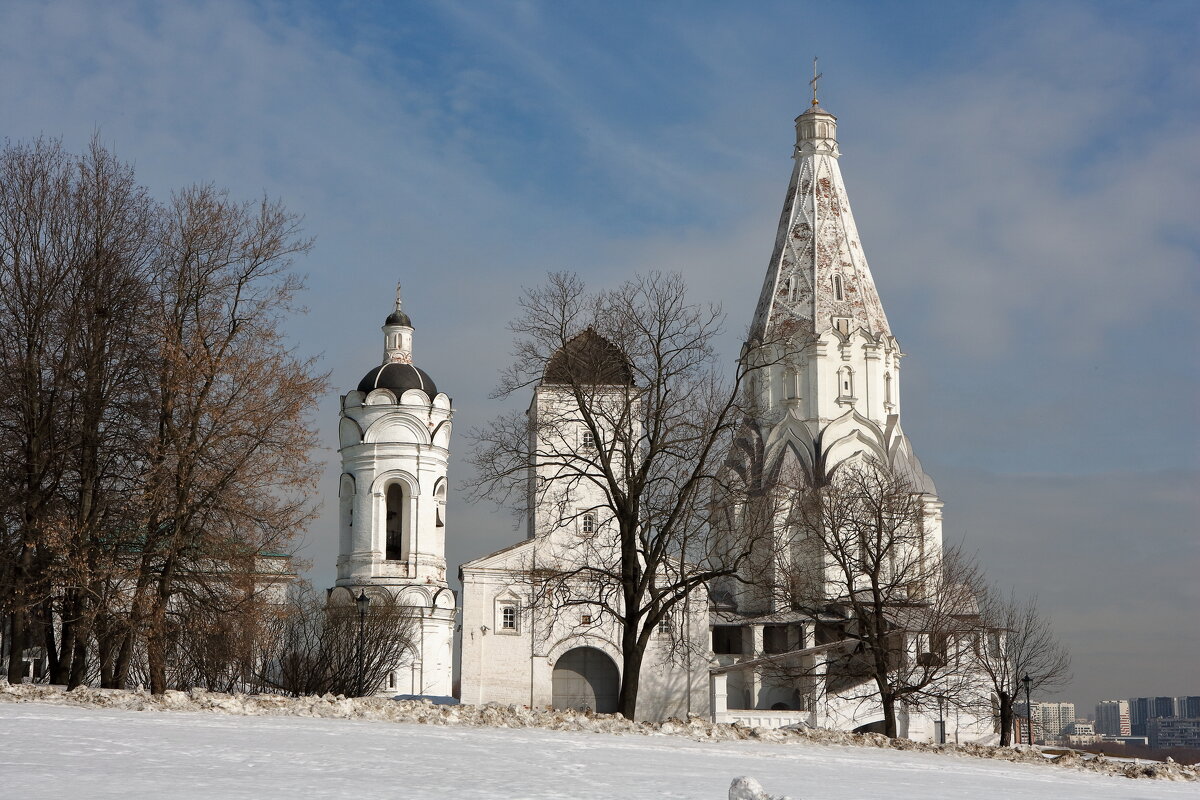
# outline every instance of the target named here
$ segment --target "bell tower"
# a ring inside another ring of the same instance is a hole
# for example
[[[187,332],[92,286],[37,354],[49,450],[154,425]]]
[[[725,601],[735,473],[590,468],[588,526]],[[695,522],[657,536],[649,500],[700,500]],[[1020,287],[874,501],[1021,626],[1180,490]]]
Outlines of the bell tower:
[[[393,670],[388,684],[379,690],[394,694],[450,695],[452,691],[452,643],[457,601],[446,583],[445,543],[447,482],[452,406],[449,396],[440,392],[428,374],[413,363],[413,324],[403,309],[398,286],[395,307],[383,324],[384,348],[382,363],[369,371],[354,390],[341,397],[339,437],[342,470],[339,482],[339,552],[336,584],[330,601],[346,602],[364,592],[372,601],[396,603],[414,616],[414,640],[411,659]]]

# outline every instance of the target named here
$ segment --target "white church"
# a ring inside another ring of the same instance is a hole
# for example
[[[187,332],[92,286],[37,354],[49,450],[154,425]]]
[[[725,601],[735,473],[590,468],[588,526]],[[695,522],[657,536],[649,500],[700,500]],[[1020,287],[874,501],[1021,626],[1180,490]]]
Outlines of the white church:
[[[458,696],[462,702],[616,711],[621,662],[617,624],[608,617],[592,618],[585,608],[547,614],[530,598],[529,568],[571,543],[577,525],[596,525],[585,515],[564,525],[560,515],[531,508],[526,539],[460,566],[461,609],[447,583],[444,551],[447,475],[453,410],[449,399],[413,361],[413,326],[398,297],[384,327],[384,359],[340,403],[340,537],[336,592],[388,596],[411,609],[420,622],[411,660],[397,667],[384,691],[400,694]],[[774,246],[743,358],[771,358],[760,343],[791,339],[787,357],[756,374],[750,386],[752,417],[745,431],[746,455],[730,453],[730,464],[771,476],[822,451],[832,464],[865,453],[908,474],[920,490],[931,544],[941,547],[941,504],[900,426],[900,347],[892,334],[860,242],[839,167],[836,118],[814,102],[796,121],[794,163]],[[672,646],[666,631],[649,645],[640,678],[638,716],[653,719],[699,714],[718,721],[773,727],[799,723],[848,730],[876,730],[882,712],[853,691],[826,686],[806,693],[763,672],[760,665],[781,652],[819,660],[822,649],[816,624],[734,581],[695,592],[672,623],[688,647]],[[903,713],[900,734],[916,739],[984,740],[994,733],[991,716],[949,715],[935,734],[935,713]],[[552,358],[529,400],[531,421],[570,402]],[[612,347],[591,330],[581,332],[570,347]],[[555,480],[540,464],[528,465],[530,484]],[[618,371],[596,378],[617,388],[629,379]],[[453,648],[457,620],[459,636],[458,688],[455,692]]]

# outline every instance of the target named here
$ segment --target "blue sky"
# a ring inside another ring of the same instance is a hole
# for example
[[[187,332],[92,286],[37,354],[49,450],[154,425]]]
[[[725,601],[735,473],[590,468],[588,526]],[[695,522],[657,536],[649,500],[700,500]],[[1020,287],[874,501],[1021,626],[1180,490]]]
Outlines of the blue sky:
[[[15,140],[48,133],[79,149],[95,129],[160,196],[190,182],[211,181],[247,198],[267,192],[303,215],[317,248],[299,267],[309,274],[309,314],[292,324],[302,351],[321,353],[339,392],[352,387],[380,356],[379,326],[398,278],[416,326],[416,359],[455,400],[460,433],[500,410],[486,397],[508,355],[507,323],[521,287],[566,267],[603,286],[645,269],[679,269],[698,298],[720,300],[729,314],[725,347],[732,360],[757,298],[791,165],[792,119],[806,104],[812,55],[821,56],[823,105],[839,116],[842,166],[858,226],[892,327],[904,347],[904,425],[946,500],[946,534],[976,549],[996,580],[1037,594],[1076,655],[1075,682],[1062,696],[1085,705],[1113,695],[1200,693],[1200,538],[1197,531],[1197,298],[1200,77],[1200,13],[1194,3],[537,3],[10,3],[0,4],[0,133]],[[515,540],[509,516],[451,497],[451,566]],[[333,581],[334,504],[328,504],[305,549],[317,586]],[[336,395],[318,408],[332,468],[322,488],[334,497]],[[453,479],[465,479],[460,440]]]

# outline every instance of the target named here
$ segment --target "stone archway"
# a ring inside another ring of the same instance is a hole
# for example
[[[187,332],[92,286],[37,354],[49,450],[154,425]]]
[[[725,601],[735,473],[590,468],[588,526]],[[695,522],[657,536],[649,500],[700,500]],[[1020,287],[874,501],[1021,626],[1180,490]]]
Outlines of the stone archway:
[[[555,664],[553,672],[553,708],[558,709],[574,709],[589,708],[598,713],[616,713],[619,688],[619,672],[613,660],[601,650],[591,647],[578,647],[563,654]]]

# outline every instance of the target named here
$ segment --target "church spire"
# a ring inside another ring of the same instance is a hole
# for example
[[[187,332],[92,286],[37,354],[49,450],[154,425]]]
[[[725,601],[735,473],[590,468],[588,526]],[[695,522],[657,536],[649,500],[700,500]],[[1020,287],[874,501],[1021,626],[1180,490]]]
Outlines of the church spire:
[[[752,337],[762,342],[784,332],[798,331],[817,335],[835,328],[844,335],[855,329],[864,329],[873,336],[891,334],[861,245],[838,164],[840,154],[836,136],[836,117],[819,106],[816,89],[819,78],[814,58],[813,98],[811,106],[796,118],[795,162],[774,248],[752,326]]]
[[[401,285],[397,282],[394,310],[387,318],[382,329],[385,335],[385,347],[384,364],[395,363],[412,364],[412,336],[413,332],[412,323],[409,317],[402,309]]]

